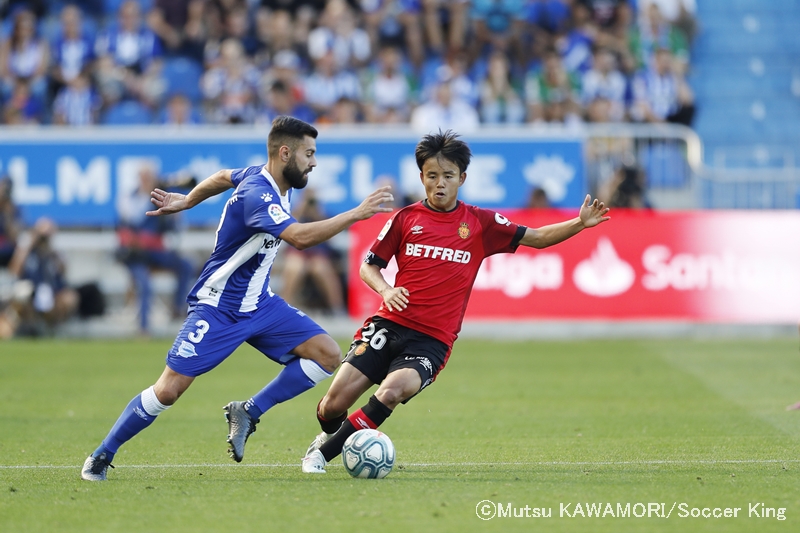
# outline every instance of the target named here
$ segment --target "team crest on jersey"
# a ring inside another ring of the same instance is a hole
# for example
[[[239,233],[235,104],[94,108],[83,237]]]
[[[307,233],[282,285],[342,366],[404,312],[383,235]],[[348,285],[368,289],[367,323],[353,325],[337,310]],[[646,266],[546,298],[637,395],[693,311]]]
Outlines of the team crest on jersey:
[[[365,352],[367,348],[367,343],[365,342],[360,342],[355,348],[353,352],[354,356],[359,356],[365,353]]]
[[[289,219],[290,217],[279,205],[275,204],[270,204],[268,209],[268,213],[272,219],[277,225],[284,221]]]
[[[467,239],[470,235],[470,230],[468,224],[464,222],[462,222],[459,227],[458,230],[458,235],[463,239]]]

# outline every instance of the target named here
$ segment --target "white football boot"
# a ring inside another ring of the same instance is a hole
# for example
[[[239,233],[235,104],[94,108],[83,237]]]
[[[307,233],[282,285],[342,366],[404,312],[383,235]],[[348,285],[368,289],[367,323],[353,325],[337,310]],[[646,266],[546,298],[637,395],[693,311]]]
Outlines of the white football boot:
[[[321,451],[317,450],[314,450],[302,459],[302,472],[310,474],[325,474],[326,461]]]
[[[333,434],[329,434],[324,431],[317,435],[309,446],[306,452],[305,456],[309,456],[312,452],[319,449]]]

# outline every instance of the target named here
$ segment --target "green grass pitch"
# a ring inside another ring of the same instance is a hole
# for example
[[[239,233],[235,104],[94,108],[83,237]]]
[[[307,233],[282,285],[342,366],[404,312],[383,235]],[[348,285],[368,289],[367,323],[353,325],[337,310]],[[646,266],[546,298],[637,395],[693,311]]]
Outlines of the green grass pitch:
[[[249,442],[244,462],[236,465],[226,456],[226,426],[221,407],[230,400],[248,398],[280,369],[249,348],[242,348],[212,373],[197,380],[177,405],[121,450],[105,484],[80,481],[79,466],[104,436],[128,400],[158,378],[168,341],[85,342],[65,341],[0,343],[0,532],[200,532],[301,531],[460,532],[551,531],[573,532],[800,531],[800,412],[784,410],[786,405],[800,400],[800,369],[797,340],[651,340],[507,343],[459,340],[447,368],[433,387],[396,412],[382,427],[397,446],[398,464],[386,480],[350,479],[337,459],[324,477],[303,476],[298,465],[305,448],[318,430],[313,411],[328,383],[276,408],[266,415]],[[481,520],[475,511],[482,500],[489,500],[513,516]],[[740,508],[736,517],[691,517],[693,507],[698,512]],[[551,518],[514,518],[513,513],[534,515],[534,509],[550,509]],[[759,515],[782,509],[785,519],[752,516],[752,504]],[[598,509],[606,516],[587,516]]]

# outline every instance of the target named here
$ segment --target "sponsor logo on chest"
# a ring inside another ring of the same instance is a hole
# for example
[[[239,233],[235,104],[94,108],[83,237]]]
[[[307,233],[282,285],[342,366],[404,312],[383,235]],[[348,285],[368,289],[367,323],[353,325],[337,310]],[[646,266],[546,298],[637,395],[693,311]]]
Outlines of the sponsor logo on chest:
[[[456,250],[451,248],[413,243],[406,243],[405,255],[408,256],[429,258],[465,264],[470,262],[471,257],[471,252],[464,250]]]

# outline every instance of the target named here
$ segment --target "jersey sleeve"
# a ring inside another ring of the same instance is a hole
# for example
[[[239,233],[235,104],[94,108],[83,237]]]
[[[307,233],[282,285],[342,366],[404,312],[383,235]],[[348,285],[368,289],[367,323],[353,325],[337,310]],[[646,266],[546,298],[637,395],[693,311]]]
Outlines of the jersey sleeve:
[[[527,228],[510,221],[504,216],[499,213],[487,209],[476,208],[476,214],[481,224],[483,231],[483,245],[486,257],[499,253],[514,253]]]
[[[297,221],[290,213],[286,212],[281,205],[279,197],[271,188],[263,187],[250,189],[241,195],[244,203],[244,222],[247,227],[271,234],[277,238],[289,226]]]
[[[244,180],[244,178],[253,174],[261,171],[261,165],[257,165],[259,166],[254,166],[231,170],[231,181],[234,187],[238,187],[240,183]]]
[[[402,237],[402,224],[403,218],[402,211],[399,211],[389,219],[384,226],[369,251],[364,261],[368,264],[373,264],[381,268],[385,268],[393,256],[397,253]]]

